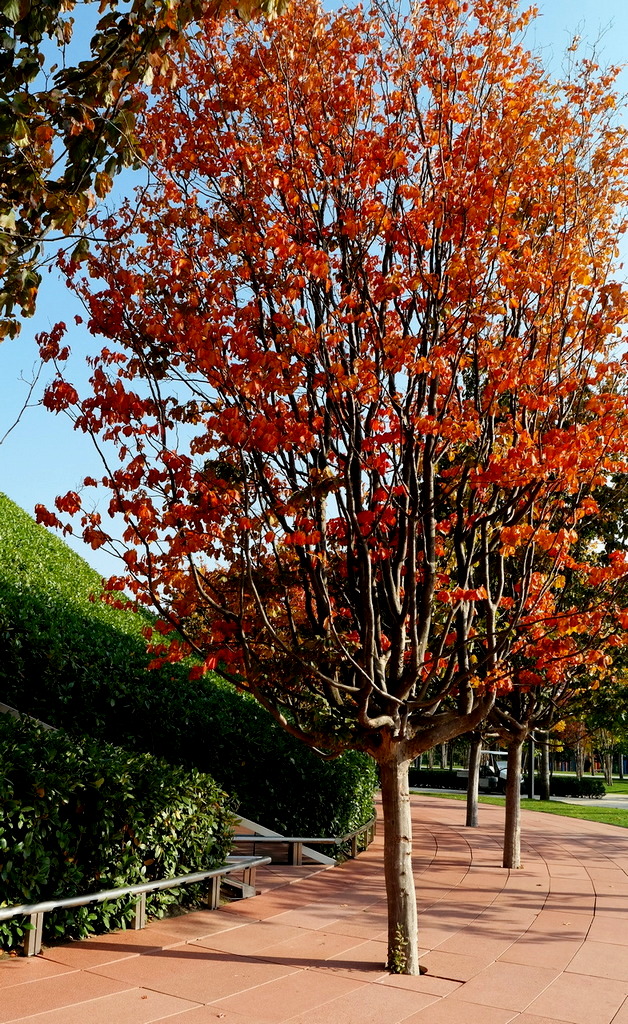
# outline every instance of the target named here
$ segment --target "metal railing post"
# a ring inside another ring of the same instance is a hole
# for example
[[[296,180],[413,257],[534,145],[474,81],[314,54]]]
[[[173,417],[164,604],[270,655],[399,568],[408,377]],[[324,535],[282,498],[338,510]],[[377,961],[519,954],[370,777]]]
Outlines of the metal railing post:
[[[132,928],[135,930],[143,929],[146,925],[146,893],[142,893],[136,903],[134,909],[134,915],[132,924]]]
[[[41,950],[42,943],[44,912],[38,912],[29,915],[28,922],[31,927],[25,931],[24,950],[26,956],[33,956],[38,954]]]
[[[220,898],[221,880],[220,876],[215,876],[210,879],[207,898],[207,906],[211,909],[217,909],[220,905]]]
[[[303,843],[299,842],[290,842],[288,845],[288,863],[292,866],[300,866],[303,862]]]

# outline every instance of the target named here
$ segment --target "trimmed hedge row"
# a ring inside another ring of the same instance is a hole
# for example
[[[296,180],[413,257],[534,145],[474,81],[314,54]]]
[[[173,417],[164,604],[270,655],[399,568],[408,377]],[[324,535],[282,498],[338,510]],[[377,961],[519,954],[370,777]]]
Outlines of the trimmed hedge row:
[[[0,905],[17,905],[123,886],[220,866],[231,848],[233,819],[227,799],[211,778],[196,771],[168,765],[147,754],[131,754],[116,747],[47,730],[30,722],[0,714]],[[133,899],[125,898],[105,904],[52,912],[44,917],[45,939],[80,937],[126,925],[133,913]],[[23,935],[24,920],[16,919],[0,923],[0,948],[10,949],[19,943]],[[158,916],[176,897],[172,890],[147,896],[148,911]],[[181,898],[188,901],[198,894],[198,887],[185,887]]]
[[[144,689],[143,700],[150,710],[148,716],[133,722],[131,734],[127,723],[111,719],[109,727],[118,731],[119,741],[125,745],[143,745],[179,763],[192,764],[214,776],[228,792],[236,797],[240,813],[278,831],[295,835],[336,835],[348,832],[364,823],[373,815],[373,793],[377,783],[376,766],[370,758],[353,751],[327,763],[284,731],[252,697],[237,692],[222,682],[202,680],[191,684],[183,671],[174,683],[161,683],[159,690]],[[147,721],[152,723],[151,735],[142,730]],[[166,700],[170,708],[164,716],[162,700]]]
[[[241,813],[281,832],[310,835],[346,833],[364,823],[372,815],[376,771],[372,760],[355,752],[325,763],[300,742],[286,734],[258,704],[226,684],[212,678],[191,682],[184,664],[149,672],[142,629],[151,620],[144,611],[137,614],[117,610],[89,598],[100,590],[100,576],[58,538],[48,533],[6,497],[0,495],[0,699],[24,712],[72,732],[83,733],[210,773],[226,791],[237,797]]]
[[[551,783],[551,796],[570,797],[585,797],[596,798],[603,797],[606,793],[606,788],[601,777],[584,777],[580,779],[574,776],[552,776]],[[467,778],[459,776],[456,771],[443,769],[411,768],[409,772],[409,782],[411,787],[418,788],[446,789],[466,791],[467,787]],[[535,780],[535,791],[538,795],[540,779],[536,775]]]
[[[410,768],[409,773],[409,783],[411,787],[420,788],[437,788],[467,791],[467,778],[459,776],[457,771],[448,769]]]
[[[551,783],[551,795],[563,797],[577,797],[600,798],[606,795],[606,789],[602,777],[592,777],[586,776],[579,779],[575,776],[552,776]]]

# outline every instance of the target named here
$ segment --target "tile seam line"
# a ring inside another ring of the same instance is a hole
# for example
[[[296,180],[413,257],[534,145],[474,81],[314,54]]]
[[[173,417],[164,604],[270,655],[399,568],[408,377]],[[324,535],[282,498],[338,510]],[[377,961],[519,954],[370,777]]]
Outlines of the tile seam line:
[[[67,974],[80,973],[81,968],[74,968],[68,967],[68,969],[60,973],[51,975],[47,978],[43,978],[23,979],[7,986],[0,986],[0,993],[2,993],[16,987],[29,984],[36,984],[45,980],[51,980],[62,977]],[[59,966],[68,966],[61,964],[57,961],[49,961]],[[21,957],[20,956],[19,960],[26,959]],[[1,969],[1,960],[0,962],[0,971]]]
[[[135,985],[119,992],[66,1004],[61,1006],[36,1012],[26,1016],[14,1017],[2,1022],[2,1024],[13,1024],[20,1021],[32,1021],[37,1024],[37,1019],[52,1012],[59,1012],[76,1007],[86,1007],[90,1004],[117,995],[127,995],[134,992],[156,991],[146,986]],[[178,1013],[186,1012],[190,1009],[196,1009],[206,1004],[199,1003],[195,1000],[188,999],[185,1001],[195,1004],[190,1008],[178,1009],[167,1016],[173,1016]],[[167,1020],[167,1017],[162,1017],[146,1023],[150,1024],[159,1024],[159,1020]],[[172,996],[172,993],[165,993],[158,990],[157,994],[183,999],[183,997]],[[80,970],[76,973],[88,973]]]
[[[613,1024],[616,1020],[619,1014],[622,1010],[628,1006],[628,995],[617,1011],[609,1023],[609,1024]]]
[[[586,942],[594,920],[597,901],[595,891],[593,888],[594,903],[590,921],[586,931],[582,937],[576,950],[561,971],[561,975],[564,975],[570,965],[583,948]],[[535,922],[543,910],[550,909],[549,905],[550,897],[552,894],[552,877],[550,869],[550,863],[545,855],[537,849],[537,854],[545,865],[548,881],[548,885],[542,909],[536,917]],[[563,840],[559,839],[556,845],[562,850],[563,854],[576,864],[583,866],[582,861],[566,848]],[[591,881],[588,871],[585,866],[586,877]],[[556,889],[553,895],[557,895]],[[544,837],[540,836],[542,842]]]
[[[263,949],[245,954],[232,953],[232,956],[236,957],[243,955],[248,959],[252,959],[264,963],[272,963],[279,967],[284,966],[277,958],[269,955],[265,955]],[[344,956],[350,954],[352,950],[357,948],[370,942],[379,942],[386,943],[385,939],[361,938],[358,942],[337,954],[333,954]],[[315,967],[305,965],[293,967],[295,971],[321,970],[332,958],[331,957]],[[200,947],[218,953],[224,953],[224,951],[210,947]],[[344,933],[331,933],[341,935],[346,938],[355,938],[354,936],[344,935]],[[381,931],[382,935],[386,929],[382,929]],[[309,929],[303,929],[304,933]],[[329,966],[333,966],[332,962]],[[382,970],[386,970],[383,966]]]
[[[274,1024],[290,1024],[290,1022],[302,1016],[304,1012],[308,1012],[317,1011],[337,999],[343,997],[333,996],[328,999],[305,1011],[302,1010],[288,1018],[285,1018],[278,1022],[274,1022]],[[370,983],[357,980],[354,982],[355,987],[352,991],[357,991],[361,988],[365,989]],[[220,1005],[219,1001],[204,1005],[221,1009],[229,1009]],[[272,984],[272,982],[266,982],[260,986],[254,986],[257,988],[262,988],[266,985]],[[273,1024],[269,1019],[267,1024]],[[394,1022],[394,1024],[401,1024],[401,1022]],[[158,1021],[153,1024],[159,1024]],[[346,978],[343,980],[351,980]],[[231,998],[229,997],[221,997],[224,998]]]
[[[173,993],[162,990],[149,985],[133,986],[139,989],[174,998],[179,998],[184,999],[187,997],[182,996],[178,996]],[[237,990],[237,991],[228,993],[229,997],[246,993],[262,987],[271,982],[262,982],[261,984],[257,983]],[[276,981],[283,977],[288,977],[291,975],[300,973],[304,969],[300,968],[288,969],[285,975],[280,975],[280,978],[274,979],[270,981]],[[89,969],[82,973],[91,974],[105,978],[111,981],[117,981],[112,978],[105,974],[99,974],[96,969]],[[268,961],[259,961],[247,953],[247,961],[254,960],[256,964],[261,963],[268,963]],[[211,1006],[216,1000],[209,1002],[198,1003],[198,1006]],[[226,999],[228,995],[224,994],[218,998]],[[14,1024],[10,1021],[5,1022],[1,1022],[1,1024]],[[189,1002],[197,1002],[197,1000],[188,999]],[[223,951],[213,951],[217,953]],[[14,1018],[14,1020],[19,1020],[19,1018]]]

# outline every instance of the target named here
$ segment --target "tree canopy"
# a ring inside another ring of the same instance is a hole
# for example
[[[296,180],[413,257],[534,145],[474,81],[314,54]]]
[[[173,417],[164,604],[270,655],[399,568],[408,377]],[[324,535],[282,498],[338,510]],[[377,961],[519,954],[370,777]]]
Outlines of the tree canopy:
[[[527,21],[512,0],[425,0],[404,23],[391,14],[350,9],[327,15],[311,2],[260,37],[206,23],[178,68],[178,90],[163,89],[143,115],[140,141],[157,181],[141,202],[97,223],[107,239],[88,260],[89,278],[75,280],[93,331],[107,339],[83,401],[60,371],[46,398],[51,410],[72,410],[78,428],[117,445],[117,458],[93,484],[111,491],[110,512],[125,518],[125,576],[111,582],[160,607],[164,631],[176,627],[185,639],[155,654],[174,658],[190,649],[261,702],[286,729],[329,756],[353,746],[379,761],[385,815],[390,964],[418,971],[407,801],[407,764],[421,751],[478,725],[498,694],[543,680],[555,685],[584,658],[604,672],[605,644],[584,650],[578,639],[599,626],[604,637],[619,621],[614,587],[628,570],[623,551],[600,558],[577,547],[579,522],[595,513],[594,489],[627,461],[624,365],[615,348],[626,318],[626,293],[614,276],[626,191],[626,137],[613,121],[612,75],[585,61],[556,83],[520,42]],[[77,492],[57,499],[58,512],[81,513],[84,536],[95,547],[108,542],[108,527]],[[563,596],[566,571],[579,578],[590,599],[577,606]],[[60,359],[62,327],[43,341],[44,356]],[[58,523],[56,514],[39,510],[42,522]]]
[[[123,167],[140,166],[144,155],[135,131],[135,119],[144,99],[136,86],[161,76],[172,81],[174,54],[184,50],[186,28],[203,14],[222,17],[234,10],[246,18],[261,10],[272,16],[284,7],[282,0],[132,0],[128,3],[106,0],[98,5],[96,17],[90,19],[93,0],[77,4],[75,0],[4,0],[0,7],[0,311],[0,337],[20,330],[16,313],[32,315],[40,281],[39,264],[43,239],[51,229],[62,237],[77,234],[97,196],[103,198],[111,188],[113,176]],[[72,39],[80,36],[79,49],[86,48],[85,58],[74,64],[68,55],[73,52]]]

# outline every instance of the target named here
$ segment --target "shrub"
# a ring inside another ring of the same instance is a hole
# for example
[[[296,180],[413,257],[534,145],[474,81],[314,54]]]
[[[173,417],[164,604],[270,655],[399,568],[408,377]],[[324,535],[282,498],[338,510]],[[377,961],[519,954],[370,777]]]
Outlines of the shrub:
[[[152,736],[143,739],[156,752],[182,763],[192,764],[214,776],[227,791],[236,797],[240,813],[284,834],[335,835],[350,831],[365,822],[373,814],[373,793],[376,783],[376,770],[373,760],[356,752],[349,752],[334,760],[326,762],[284,731],[254,699],[218,681],[203,680],[191,683],[183,671],[173,681],[163,682],[159,690],[145,690],[143,698],[151,719],[159,718],[158,728],[153,725]],[[135,743],[139,740],[127,734],[120,739],[125,743]],[[164,698],[168,709],[164,715],[162,702]]]
[[[603,797],[606,793],[606,788],[601,777],[584,777],[580,779],[574,776],[552,776],[551,781],[551,795],[565,797],[581,797],[598,798]]]
[[[372,793],[377,780],[373,761],[354,751],[327,763],[275,724],[269,714],[248,696],[211,677],[191,682],[184,664],[149,671],[142,629],[152,620],[147,613],[117,610],[92,597],[101,591],[101,577],[59,539],[47,532],[7,498],[0,494],[0,700],[69,731],[77,731],[210,773],[225,790],[237,797],[241,813],[281,832],[306,835],[341,834],[363,824],[373,813]]]
[[[468,781],[466,776],[461,776],[454,770],[443,769],[415,768],[410,768],[409,777],[410,786],[414,788],[436,788],[460,790],[466,790]]]
[[[131,754],[116,747],[45,730],[29,722],[0,714],[0,889],[2,905],[14,905],[71,896],[219,867],[232,846],[232,817],[226,798],[209,776],[166,764],[147,754]],[[131,897],[100,905],[57,911],[45,915],[45,938],[78,937],[126,924],[134,911]],[[24,923],[16,919],[0,924],[0,946],[10,948],[20,941]],[[172,891],[148,895],[147,906],[152,913],[160,913],[174,898]]]
[[[467,787],[467,777],[459,776],[456,771],[451,771],[443,769],[411,768],[409,773],[410,787],[417,788],[448,789],[466,791]],[[580,779],[573,777],[553,776],[551,782],[551,796],[598,798],[605,795],[606,789],[601,778],[595,777],[584,777]],[[538,795],[540,781],[537,775],[535,782],[535,791]],[[527,777],[524,773],[522,780],[525,785]]]

